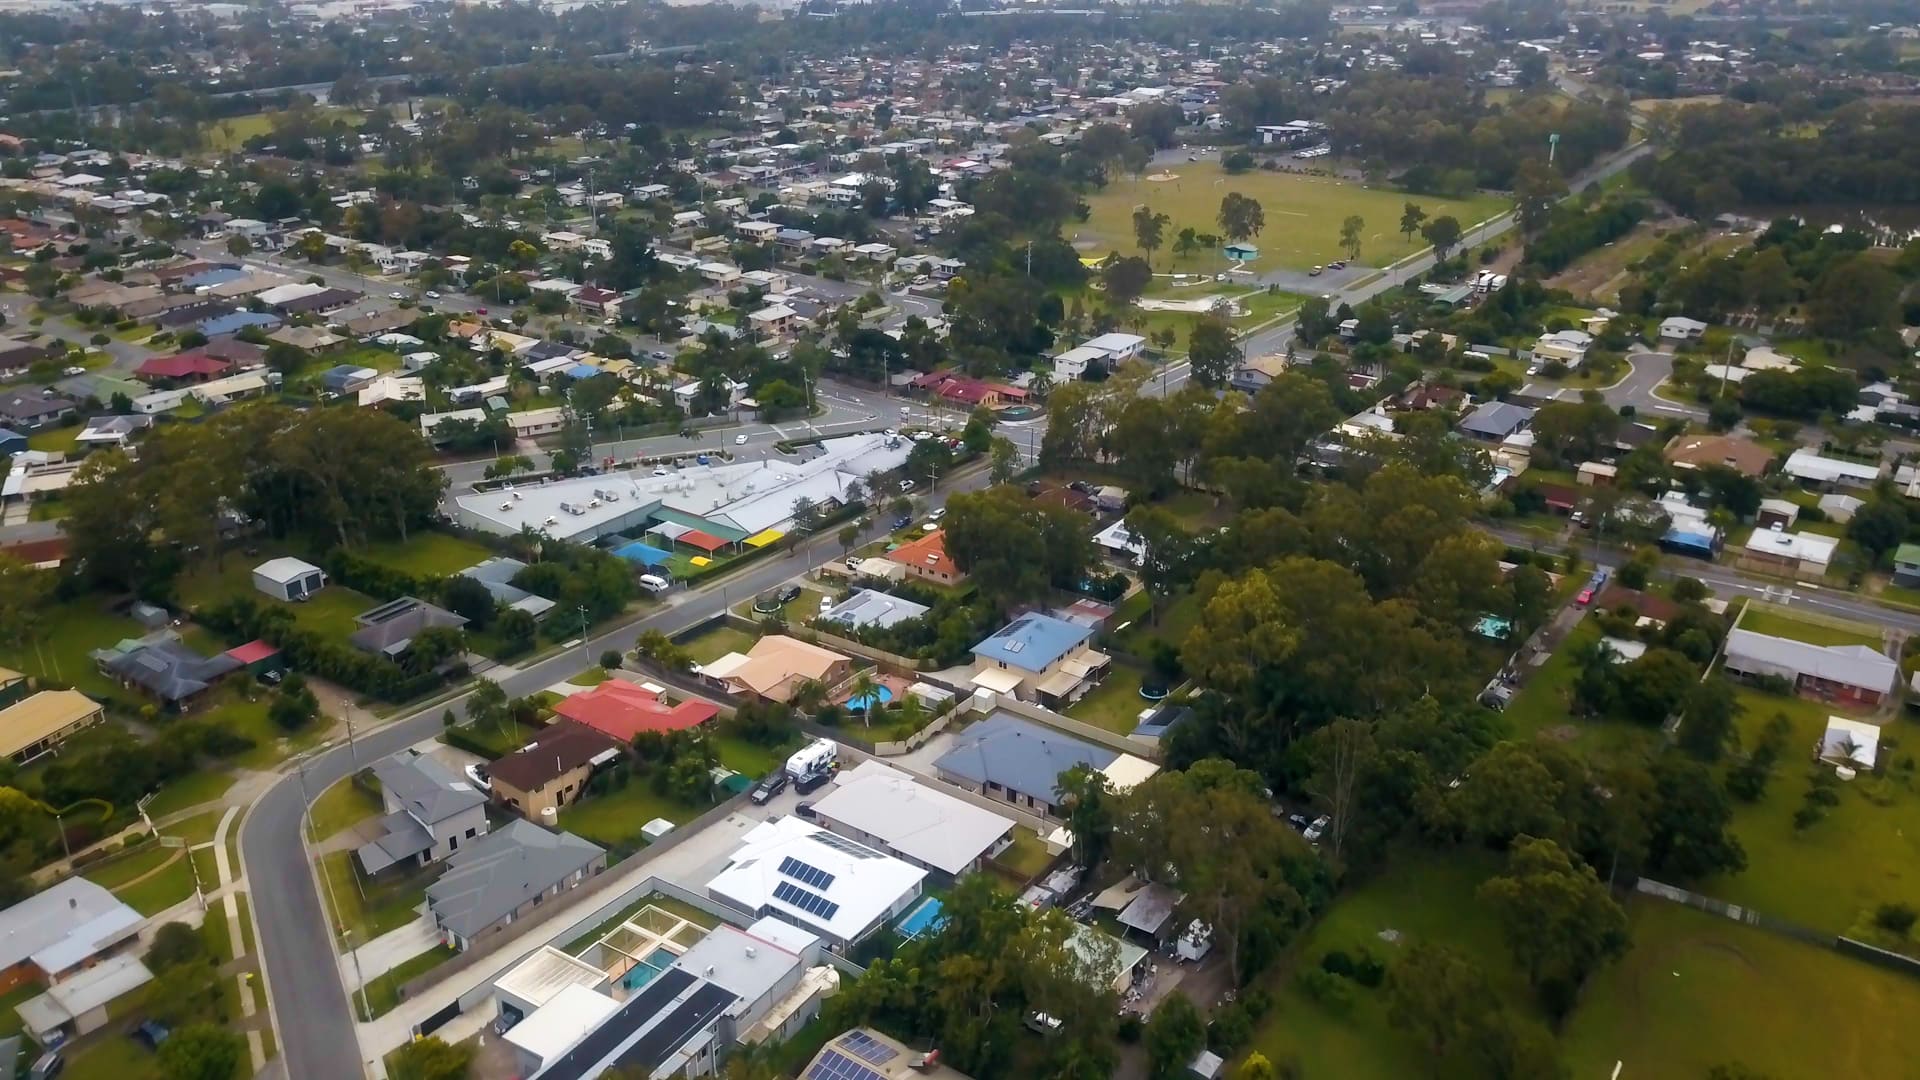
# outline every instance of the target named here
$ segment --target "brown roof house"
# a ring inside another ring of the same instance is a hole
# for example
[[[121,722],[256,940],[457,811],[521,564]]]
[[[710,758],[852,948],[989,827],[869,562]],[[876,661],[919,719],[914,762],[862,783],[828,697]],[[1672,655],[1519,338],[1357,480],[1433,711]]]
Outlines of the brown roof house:
[[[1765,474],[1775,456],[1773,451],[1751,440],[1734,436],[1692,433],[1676,436],[1666,447],[1665,458],[1679,468],[1702,468],[1712,466],[1725,466],[1751,478]]]
[[[489,766],[493,796],[532,820],[541,820],[548,811],[556,812],[581,797],[594,770],[621,759],[625,749],[619,741],[578,723],[562,720],[544,729],[536,741],[515,752],[498,759]]]

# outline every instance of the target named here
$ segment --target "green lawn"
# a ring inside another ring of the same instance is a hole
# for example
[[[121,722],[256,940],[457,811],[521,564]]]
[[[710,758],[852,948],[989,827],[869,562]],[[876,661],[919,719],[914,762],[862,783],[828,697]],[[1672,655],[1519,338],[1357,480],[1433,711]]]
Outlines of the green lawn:
[[[1502,715],[1516,739],[1551,738],[1594,756],[1635,755],[1657,741],[1658,730],[1617,721],[1575,718],[1570,714],[1572,686],[1578,673],[1573,657],[1578,648],[1603,636],[1597,621],[1585,619],[1565,638],[1543,666],[1536,670]]]
[[[1015,825],[1012,845],[995,857],[995,861],[1023,877],[1032,878],[1047,868],[1055,858],[1047,852],[1045,845],[1033,831],[1025,826]]]
[[[1118,179],[1087,198],[1091,217],[1068,237],[1088,257],[1137,254],[1131,214],[1142,203],[1168,215],[1167,237],[1189,226],[1201,232],[1218,232],[1215,218],[1223,196],[1234,191],[1260,202],[1267,228],[1251,241],[1261,249],[1253,269],[1303,269],[1346,256],[1338,244],[1342,221],[1355,213],[1365,219],[1360,257],[1365,264],[1383,266],[1425,247],[1424,239],[1405,240],[1396,229],[1406,202],[1417,202],[1432,217],[1454,215],[1465,230],[1507,208],[1505,200],[1478,196],[1460,201],[1420,196],[1334,179],[1255,170],[1229,177],[1216,162],[1185,162],[1164,167],[1176,180]],[[1175,261],[1168,246],[1153,255],[1157,272],[1218,272],[1230,264],[1217,250]]]
[[[78,1054],[69,1055],[67,1068],[61,1073],[62,1080],[156,1080],[161,1075],[156,1055],[129,1037],[109,1035]]]
[[[192,896],[194,892],[194,870],[187,852],[170,849],[169,854],[177,853],[181,856],[150,877],[113,890],[120,899],[144,915],[153,916]]]
[[[1157,503],[1175,518],[1188,530],[1195,533],[1216,528],[1227,523],[1232,515],[1229,506],[1217,505],[1214,496],[1203,492],[1182,490]]]
[[[1138,714],[1151,704],[1139,696],[1143,675],[1137,669],[1115,662],[1100,684],[1065,711],[1068,716],[1122,735],[1128,735],[1138,724]]]
[[[802,626],[819,615],[821,601],[828,596],[827,592],[810,587],[802,587],[799,596],[779,607],[776,612],[765,612],[756,609],[757,598],[738,604],[733,610],[741,616],[756,622],[776,613],[791,626]],[[771,592],[777,592],[780,586],[776,586]]]
[[[734,736],[721,734],[708,736],[708,740],[714,747],[722,765],[747,776],[757,778],[770,774],[783,763],[797,743],[782,747],[769,747]]]
[[[24,1023],[16,1010],[17,1006],[45,991],[43,987],[31,980],[0,995],[0,1037],[16,1035],[22,1031]]]
[[[424,889],[439,873],[439,867],[404,869],[395,867],[370,880],[361,875],[351,852],[341,851],[322,856],[321,865],[324,879],[323,895],[335,911],[336,923],[352,931],[354,942],[362,944],[387,932],[404,926],[419,917],[417,909],[424,901]]]
[[[113,890],[163,865],[174,853],[173,849],[164,848],[152,841],[148,842],[128,855],[101,864],[94,868],[83,871],[83,876],[101,886]]]
[[[443,946],[437,946],[429,951],[409,959],[382,974],[371,979],[365,989],[365,1001],[374,1018],[383,1015],[400,1003],[400,988],[411,980],[432,970],[459,954],[456,950]],[[358,1011],[358,999],[356,994],[355,1006]]]
[[[423,576],[448,577],[494,556],[493,551],[473,541],[439,532],[416,533],[405,543],[394,541],[368,546],[357,553],[363,557],[402,572]]]
[[[695,663],[704,664],[709,663],[731,652],[745,652],[757,641],[757,637],[745,631],[722,623],[685,642],[684,646]]]
[[[254,136],[271,134],[272,130],[272,113],[262,112],[236,116],[210,122],[206,126],[207,145],[211,150],[224,153],[242,149],[246,141]],[[360,114],[350,109],[322,106],[314,110],[321,120],[342,119],[356,127],[361,121]]]
[[[46,608],[40,615],[38,624],[20,645],[0,649],[0,664],[18,671],[73,685],[77,689],[96,697],[128,694],[99,673],[88,654],[93,650],[110,646],[121,640],[140,636],[146,632],[136,621],[100,610],[97,602],[85,598]]]
[[[148,805],[148,813],[157,820],[172,813],[220,799],[237,779],[229,773],[212,769],[203,769],[163,787]]]
[[[1920,798],[1897,769],[1840,785],[1839,802],[1821,821],[1802,832],[1794,830],[1792,818],[1809,786],[1807,748],[1817,745],[1833,707],[1799,698],[1781,698],[1742,688],[1738,697],[1745,710],[1739,721],[1742,745],[1753,746],[1772,717],[1784,713],[1793,724],[1784,753],[1764,794],[1757,803],[1734,803],[1733,831],[1746,849],[1748,868],[1740,874],[1711,879],[1695,886],[1698,891],[1824,931],[1839,933],[1860,922],[1880,903],[1920,899]]]
[[[77,424],[72,426],[43,430],[30,435],[28,441],[30,450],[71,454],[77,446],[77,438],[84,430],[84,425]]]
[[[699,808],[691,807],[667,795],[655,794],[647,778],[635,778],[617,791],[602,795],[592,795],[562,810],[559,820],[559,827],[610,849],[637,849],[645,844],[641,831],[644,825],[656,818],[664,818],[677,824],[690,820],[699,813]]]
[[[1498,856],[1470,848],[1445,852],[1409,854],[1397,860],[1385,873],[1340,898],[1305,937],[1297,952],[1298,964],[1316,964],[1334,948],[1356,956],[1363,949],[1389,964],[1413,941],[1434,942],[1470,958],[1484,970],[1502,997],[1519,1004],[1528,998],[1523,977],[1512,963],[1495,920],[1473,896],[1479,884],[1499,868]],[[1298,1061],[1301,1076],[1364,1080],[1391,1080],[1431,1074],[1426,1056],[1414,1040],[1388,1023],[1383,994],[1357,987],[1352,1009],[1341,1015],[1306,995],[1289,978],[1275,991],[1275,1005],[1254,1035],[1251,1046],[1275,1062]],[[1389,929],[1402,935],[1397,946],[1378,937]]]
[[[169,838],[178,838],[191,846],[209,842],[214,838],[222,811],[209,811],[172,824],[159,826],[161,834]]]
[[[380,814],[382,807],[380,799],[356,784],[348,777],[337,782],[325,790],[314,802],[310,811],[309,836],[312,842],[323,841],[361,822]]]
[[[232,760],[241,767],[258,769],[271,767],[297,751],[318,741],[325,726],[324,721],[316,720],[291,736],[269,718],[270,696],[262,689],[256,699],[249,701],[236,691],[221,691],[227,696],[217,705],[199,714],[208,721],[253,740],[255,746]]]
[[[1846,628],[1821,625],[1799,619],[1778,609],[1756,604],[1749,604],[1739,624],[1742,629],[1822,646],[1864,645],[1877,650],[1883,647],[1883,637],[1870,627]]]
[[[567,681],[575,685],[589,687],[596,686],[610,679],[610,673],[604,668],[596,664],[584,671],[570,677]]]
[[[1563,1058],[1574,1077],[1607,1077],[1616,1061],[1625,1062],[1621,1077],[1701,1078],[1716,1065],[1737,1061],[1769,1077],[1887,1077],[1912,1075],[1915,1044],[1900,1034],[1920,1004],[1920,980],[1687,908],[1647,898],[1629,904],[1633,950],[1595,977],[1562,1035]]]

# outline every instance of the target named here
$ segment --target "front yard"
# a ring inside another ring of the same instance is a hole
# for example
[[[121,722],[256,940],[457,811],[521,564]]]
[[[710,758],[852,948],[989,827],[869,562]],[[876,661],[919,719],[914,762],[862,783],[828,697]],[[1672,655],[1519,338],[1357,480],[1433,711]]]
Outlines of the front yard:
[[[351,851],[339,851],[322,856],[323,893],[335,913],[335,924],[352,932],[354,944],[363,944],[383,934],[406,925],[420,916],[418,910],[424,903],[425,888],[440,874],[440,866],[413,868],[393,867],[371,880],[361,874]]]

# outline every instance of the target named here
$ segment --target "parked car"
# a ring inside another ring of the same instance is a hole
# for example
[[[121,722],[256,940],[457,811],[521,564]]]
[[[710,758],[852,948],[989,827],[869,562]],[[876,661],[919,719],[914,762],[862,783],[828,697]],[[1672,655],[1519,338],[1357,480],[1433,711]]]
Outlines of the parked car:
[[[903,529],[912,524],[912,518],[906,515],[902,515],[893,519],[890,525],[891,530],[896,531]]]
[[[1318,276],[1322,274],[1325,268],[1319,265],[1314,265],[1309,271],[1309,276]]]
[[[813,806],[809,802],[801,802],[796,805],[795,812],[799,817],[810,820],[814,819],[816,815]],[[826,776],[819,775],[796,786],[796,790],[804,792],[816,788],[825,782]],[[807,787],[808,783],[812,783],[812,788]]]
[[[1344,269],[1347,265],[1346,260],[1336,260],[1326,264],[1326,268],[1330,270],[1335,270]]]
[[[901,481],[900,490],[903,492],[912,492],[915,488],[916,484],[913,479],[909,478]]]
[[[476,314],[483,316],[489,315],[489,309],[483,306],[476,308]]]
[[[858,570],[863,561],[859,556],[849,556],[844,560],[844,564],[847,570],[854,571]]]
[[[1577,595],[1576,602],[1580,607],[1585,607],[1591,604],[1594,598],[1595,590],[1591,588],[1583,588]]]
[[[779,770],[765,777],[755,786],[750,795],[750,801],[757,805],[763,805],[786,788],[789,778],[784,770]]]
[[[947,512],[947,510],[944,506],[933,509],[929,516],[931,520],[937,522],[943,519]]]
[[[463,771],[470,782],[480,790],[490,792],[491,786],[490,775],[485,765],[475,762],[466,764]]]
[[[433,290],[429,290],[424,293],[425,298],[436,301],[442,298],[440,292]]]
[[[1289,813],[1287,816],[1288,823],[1298,831],[1303,831],[1309,827],[1311,823],[1309,818],[1302,814],[1298,813]]]
[[[66,1063],[64,1058],[58,1050],[49,1050],[35,1061],[28,1075],[28,1080],[53,1080],[63,1073]]]
[[[139,1025],[132,1034],[133,1038],[151,1050],[157,1051],[170,1035],[170,1030],[166,1025],[154,1020],[147,1020]]]
[[[1312,821],[1303,833],[1303,837],[1310,842],[1317,842],[1322,836],[1331,823],[1331,818],[1326,815],[1321,815]]]
[[[801,596],[801,588],[797,585],[789,584],[779,589],[776,596],[780,603],[784,604],[789,603]]]

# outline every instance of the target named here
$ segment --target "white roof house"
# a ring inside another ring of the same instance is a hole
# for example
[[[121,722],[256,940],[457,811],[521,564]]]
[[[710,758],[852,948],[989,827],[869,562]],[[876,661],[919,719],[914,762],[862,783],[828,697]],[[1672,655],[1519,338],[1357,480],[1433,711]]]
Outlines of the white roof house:
[[[1746,542],[1745,547],[1748,552],[1798,563],[1801,568],[1823,572],[1831,561],[1839,542],[1836,538],[1805,532],[1794,533],[1756,528]]]
[[[708,894],[758,916],[774,916],[840,944],[853,944],[919,898],[927,871],[795,817],[787,816],[754,826],[729,858],[728,866],[707,883]]]
[[[1876,724],[1830,715],[1822,740],[1820,756],[1821,760],[1838,765],[1854,767],[1867,771],[1874,770],[1877,760],[1877,751],[1881,730]]]
[[[137,933],[145,918],[106,889],[84,878],[72,877],[0,912],[0,970],[30,962],[49,977],[57,977]]]
[[[1826,457],[1811,449],[1803,447],[1793,452],[1782,467],[1784,473],[1804,482],[1817,483],[1839,483],[1860,486],[1872,485],[1884,471],[1878,463],[1871,464]]]
[[[923,867],[957,877],[1010,843],[1014,820],[920,783],[907,774],[871,759],[838,777],[833,791],[814,803],[815,814],[827,827]]]

